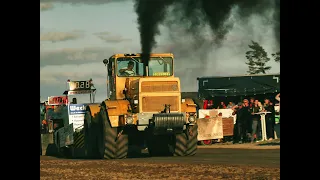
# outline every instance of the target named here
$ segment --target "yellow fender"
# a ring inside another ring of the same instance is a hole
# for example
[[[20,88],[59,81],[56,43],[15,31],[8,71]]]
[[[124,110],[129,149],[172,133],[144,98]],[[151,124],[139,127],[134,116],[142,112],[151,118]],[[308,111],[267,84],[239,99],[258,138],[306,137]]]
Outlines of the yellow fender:
[[[89,104],[88,106],[87,104],[86,110],[90,112],[91,116],[91,118],[92,122],[97,123],[98,123],[99,114],[101,105],[99,104]]]
[[[107,109],[108,114],[111,126],[114,127],[124,126],[125,125],[125,121],[123,115],[128,113],[128,108],[129,110],[130,105],[129,101],[125,100],[106,100],[102,102],[101,106],[102,106],[106,109]]]
[[[192,99],[188,98],[187,99],[186,97],[184,102],[182,102],[181,107],[181,112],[183,112],[196,113],[196,106],[197,106]]]

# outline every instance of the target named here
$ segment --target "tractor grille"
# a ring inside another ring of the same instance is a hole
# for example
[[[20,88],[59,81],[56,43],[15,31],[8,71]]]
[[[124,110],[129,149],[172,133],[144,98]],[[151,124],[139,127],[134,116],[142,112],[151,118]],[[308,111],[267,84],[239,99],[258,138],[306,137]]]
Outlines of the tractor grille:
[[[147,97],[143,97],[142,99],[143,103],[142,104],[142,111],[145,112],[159,112],[164,110],[164,106],[165,104],[169,104],[171,105],[170,110],[173,111],[178,111],[178,105],[179,101],[178,96],[149,96]]]
[[[141,92],[177,92],[179,91],[178,82],[176,81],[156,81],[150,82],[146,81],[148,82],[142,82],[141,87]]]

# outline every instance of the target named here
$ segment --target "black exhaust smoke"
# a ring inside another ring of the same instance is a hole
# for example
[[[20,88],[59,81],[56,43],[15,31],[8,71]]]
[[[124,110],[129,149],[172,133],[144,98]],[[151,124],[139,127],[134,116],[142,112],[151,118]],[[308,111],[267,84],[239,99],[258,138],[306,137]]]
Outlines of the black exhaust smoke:
[[[135,0],[135,9],[138,16],[138,23],[139,27],[140,37],[142,56],[142,60],[145,66],[148,66],[151,50],[152,52],[152,47],[156,44],[155,40],[155,36],[159,34],[160,33],[158,27],[159,23],[160,23],[164,20],[166,11],[166,7],[174,2],[174,0]],[[146,75],[146,68],[144,68],[144,75]]]
[[[199,33],[198,29],[207,23],[210,27],[214,38],[214,42],[218,45],[222,42],[225,36],[232,28],[232,24],[225,25],[226,20],[229,18],[232,8],[237,6],[240,18],[245,19],[249,17],[253,14],[264,15],[266,10],[275,9],[273,19],[275,25],[274,28],[276,38],[279,44],[280,34],[279,30],[280,24],[280,0],[135,0],[135,10],[138,16],[138,23],[139,27],[142,56],[142,60],[146,66],[148,65],[149,57],[153,47],[156,45],[155,36],[160,33],[158,27],[165,19],[168,15],[171,20],[164,23],[167,27],[171,25],[165,23],[175,23],[181,25],[185,28],[187,28],[190,33],[195,36]],[[168,14],[167,9],[169,6],[173,7],[172,13]]]

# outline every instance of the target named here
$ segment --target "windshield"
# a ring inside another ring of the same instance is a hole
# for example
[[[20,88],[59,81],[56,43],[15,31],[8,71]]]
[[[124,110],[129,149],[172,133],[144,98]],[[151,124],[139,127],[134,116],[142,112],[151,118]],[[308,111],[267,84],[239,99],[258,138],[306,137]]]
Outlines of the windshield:
[[[121,77],[134,76],[144,76],[143,64],[140,57],[126,57],[124,58],[118,58],[117,61],[117,75]],[[149,76],[171,76],[172,74],[172,61],[173,61],[171,57],[151,57],[149,63],[149,67],[148,72],[149,70]]]

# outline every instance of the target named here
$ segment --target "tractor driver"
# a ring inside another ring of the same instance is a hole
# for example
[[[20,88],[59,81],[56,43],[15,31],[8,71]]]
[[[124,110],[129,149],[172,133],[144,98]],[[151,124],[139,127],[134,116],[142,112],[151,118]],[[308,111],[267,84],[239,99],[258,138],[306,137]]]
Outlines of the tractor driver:
[[[133,71],[134,66],[134,62],[133,61],[129,61],[128,64],[129,65],[125,68],[120,69],[119,72],[121,76],[135,76],[136,74],[134,70]]]

